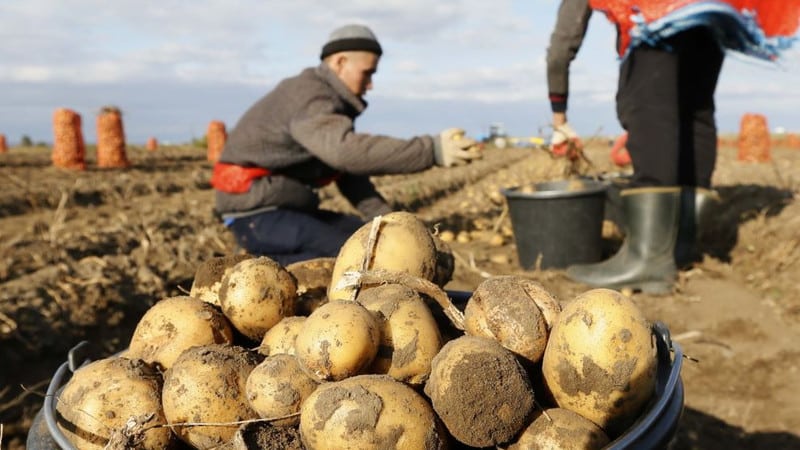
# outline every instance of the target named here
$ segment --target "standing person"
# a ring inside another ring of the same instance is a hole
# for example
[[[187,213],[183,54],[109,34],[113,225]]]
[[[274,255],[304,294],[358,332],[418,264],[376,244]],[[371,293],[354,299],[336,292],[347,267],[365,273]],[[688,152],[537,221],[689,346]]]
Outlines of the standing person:
[[[655,293],[670,292],[677,273],[676,259],[681,264],[693,257],[698,221],[710,196],[701,194],[710,188],[716,157],[717,136],[714,95],[726,48],[771,60],[789,43],[783,37],[791,36],[797,29],[800,0],[748,2],[748,10],[742,13],[742,1],[660,0],[562,0],[547,54],[547,72],[554,131],[551,142],[554,151],[579,138],[567,119],[569,68],[582,43],[593,8],[602,11],[617,28],[617,50],[621,60],[616,101],[618,119],[628,134],[627,146],[634,170],[629,187],[620,192],[626,238],[618,252],[605,262],[567,267],[567,275],[573,279],[596,287],[629,288]]]
[[[216,209],[234,235],[239,245],[251,254],[268,256],[282,264],[318,257],[335,256],[346,239],[369,218],[392,211],[371,182],[368,176],[418,172],[436,165],[447,166],[466,162],[478,156],[466,150],[476,142],[463,136],[463,130],[449,128],[434,136],[425,135],[404,139],[355,132],[354,121],[368,107],[363,95],[372,88],[372,77],[376,73],[382,49],[373,32],[366,26],[354,24],[334,29],[321,51],[321,63],[283,81],[249,108],[230,133],[219,161],[215,164],[211,182],[216,191]],[[363,217],[357,217],[319,209],[318,188],[332,182]]]

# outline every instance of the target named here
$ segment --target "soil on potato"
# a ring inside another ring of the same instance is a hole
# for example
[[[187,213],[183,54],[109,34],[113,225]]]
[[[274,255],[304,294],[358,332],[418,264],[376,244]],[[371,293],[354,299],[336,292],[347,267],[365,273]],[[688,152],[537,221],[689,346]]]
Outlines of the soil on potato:
[[[198,266],[209,258],[239,253],[233,238],[213,213],[214,194],[209,184],[211,169],[204,148],[162,146],[155,152],[132,146],[126,152],[133,165],[127,169],[96,169],[93,152],[88,152],[89,171],[75,172],[52,168],[49,148],[14,148],[0,156],[0,366],[0,421],[3,425],[2,442],[9,449],[24,448],[26,434],[52,376],[75,344],[88,339],[96,355],[104,356],[126,348],[135,325],[150,305],[162,298],[188,294]],[[704,260],[691,269],[682,271],[675,292],[666,296],[632,295],[650,320],[666,322],[674,338],[695,361],[685,359],[682,377],[686,391],[686,406],[678,432],[676,448],[723,449],[753,448],[786,449],[800,447],[800,348],[800,205],[794,199],[800,189],[800,150],[773,147],[771,163],[754,164],[736,161],[737,148],[721,147],[713,182],[721,197],[703,241]],[[499,189],[561,179],[574,168],[538,149],[486,148],[483,159],[466,166],[374,178],[379,190],[395,208],[414,212],[429,225],[459,237],[448,244],[454,252],[455,270],[447,289],[471,291],[489,275],[520,274],[538,282],[563,301],[587,289],[565,277],[563,271],[520,267],[508,213]],[[614,172],[607,145],[595,142],[586,152],[593,164],[582,171]],[[342,211],[353,211],[331,186],[322,191],[324,207]],[[606,240],[606,254],[620,242]]]

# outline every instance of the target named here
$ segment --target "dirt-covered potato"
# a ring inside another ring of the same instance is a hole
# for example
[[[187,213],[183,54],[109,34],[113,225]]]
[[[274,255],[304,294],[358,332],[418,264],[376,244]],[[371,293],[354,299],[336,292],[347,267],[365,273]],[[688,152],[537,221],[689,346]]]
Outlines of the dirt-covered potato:
[[[167,423],[161,404],[161,394],[162,382],[160,374],[151,366],[140,360],[116,357],[111,357],[92,362],[78,369],[64,387],[57,400],[57,425],[77,449],[103,449],[111,440],[122,448],[160,449],[169,448],[175,441],[168,427],[157,427]],[[136,424],[124,433],[129,421]]]
[[[565,305],[551,332],[542,365],[542,371],[545,384],[558,406],[571,410],[599,425],[611,437],[627,428],[640,413],[643,407],[653,396],[656,382],[657,350],[651,327],[640,309],[628,298],[611,289],[594,289],[583,293]]]
[[[370,373],[387,374],[398,380],[414,385],[422,384],[427,380],[431,369],[431,361],[442,347],[442,340],[437,323],[427,305],[417,292],[408,287],[396,284],[388,284],[361,290],[356,300],[369,310],[377,314],[381,322],[381,341],[378,353],[369,369]]]
[[[260,257],[244,260],[236,264],[222,280],[219,294],[222,310],[236,329],[249,339],[260,342],[267,331],[285,317],[295,315],[295,304],[297,287],[295,278],[278,263],[267,257]]]
[[[509,442],[525,427],[534,408],[534,392],[527,374],[512,352],[504,348],[495,339],[465,335],[447,343],[433,360],[431,374],[424,390],[431,400],[434,409],[452,435],[459,441],[472,447],[489,447]]]
[[[330,285],[335,258],[333,257],[322,257],[293,263],[286,266],[286,270],[290,272],[295,278],[297,282],[297,291],[298,297],[296,301],[296,314],[300,316],[307,316],[319,306],[328,301],[327,292],[329,284]]]
[[[610,441],[607,435],[596,424],[574,412],[561,408],[550,408],[543,412],[537,410],[535,419],[525,430],[513,445],[509,446],[507,450],[599,450],[606,446]]]
[[[135,329],[125,356],[131,358],[138,358],[150,363],[157,363],[165,369],[169,369],[183,351],[193,346],[213,344],[229,344],[233,342],[233,330],[228,320],[217,307],[196,298],[187,296],[177,296],[164,299],[156,303],[142,316]]]
[[[275,426],[267,422],[252,422],[241,425],[232,439],[227,443],[214,450],[306,450],[302,443],[299,431],[296,427],[291,427]]]
[[[222,279],[227,272],[240,261],[254,257],[246,254],[237,254],[217,257],[213,257],[201,263],[196,270],[189,295],[215,305],[220,306],[219,295],[219,290]]]
[[[224,345],[209,345],[190,348],[180,355],[173,366],[165,373],[162,399],[165,416],[172,429],[180,439],[198,449],[206,449],[218,446],[231,439],[236,431],[237,426],[180,425],[187,423],[228,423],[257,418],[257,413],[250,408],[245,395],[247,378],[258,363],[256,354],[238,346]]]
[[[405,273],[433,282],[436,273],[437,255],[433,238],[423,222],[411,213],[403,212],[392,212],[377,219],[379,223],[374,234],[375,239],[370,258],[366,265],[367,270],[383,269],[388,271]],[[347,240],[340,250],[334,266],[328,296],[329,300],[351,300],[353,288],[341,288],[337,286],[345,272],[361,270],[369,249],[370,235],[376,225],[376,221],[371,221],[360,228]]]
[[[503,346],[532,363],[538,363],[543,356],[550,330],[561,309],[555,298],[543,287],[534,281],[517,276],[496,276],[485,280],[476,288],[467,304],[464,314],[465,332],[471,335],[487,337],[495,339]]]
[[[252,371],[247,379],[246,388],[247,399],[252,409],[262,418],[276,418],[293,414],[299,413],[301,404],[317,387],[317,381],[303,371],[294,356],[285,354],[277,354],[268,357],[263,361]],[[299,416],[274,421],[270,422],[277,426],[290,426],[299,424]]]
[[[360,373],[371,364],[377,353],[381,334],[379,321],[375,315],[358,303],[349,301],[332,301],[321,306],[310,315],[303,324],[295,340],[295,354],[302,367],[319,380],[340,380]]]
[[[359,375],[344,380],[322,384],[310,395],[301,408],[300,431],[303,442],[309,450],[363,450],[386,449],[442,450],[447,448],[447,435],[426,399],[410,387],[385,375]]]
[[[287,354],[294,355],[295,351],[294,346],[296,338],[299,333],[306,318],[305,316],[291,316],[284,318],[269,330],[265,334],[257,351],[264,356],[268,356],[278,354]]]

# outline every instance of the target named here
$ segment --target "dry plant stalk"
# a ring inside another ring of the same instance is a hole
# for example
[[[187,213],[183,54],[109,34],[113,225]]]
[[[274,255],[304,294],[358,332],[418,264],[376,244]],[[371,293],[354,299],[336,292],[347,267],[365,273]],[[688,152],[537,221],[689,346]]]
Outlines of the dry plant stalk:
[[[7,140],[5,135],[0,133],[0,154],[3,154],[8,152]]]
[[[738,151],[737,160],[747,162],[767,162],[771,161],[771,155],[770,150],[771,142],[766,117],[760,114],[752,114],[748,113],[743,115],[740,125],[740,131],[738,143]]]
[[[122,121],[121,112],[117,107],[111,106],[107,106],[102,108],[97,117],[97,166],[103,168],[126,168],[130,166],[130,163],[126,156],[124,131]]]
[[[208,124],[207,137],[207,160],[213,162],[218,161],[227,139],[227,135],[225,125],[222,121],[213,120]]]
[[[149,137],[146,144],[146,149],[149,151],[156,151],[158,148],[158,142],[156,138],[154,137]]]
[[[60,108],[55,111],[53,119],[54,137],[54,141],[51,158],[54,166],[61,168],[77,170],[86,170],[85,153],[85,146],[81,128],[81,118],[79,114],[72,110],[65,108]]]

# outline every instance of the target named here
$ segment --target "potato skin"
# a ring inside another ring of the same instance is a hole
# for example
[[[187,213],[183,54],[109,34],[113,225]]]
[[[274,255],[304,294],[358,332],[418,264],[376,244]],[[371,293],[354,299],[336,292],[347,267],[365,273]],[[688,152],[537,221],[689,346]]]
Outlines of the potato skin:
[[[210,345],[193,347],[182,353],[173,366],[165,373],[162,400],[165,415],[175,434],[182,440],[195,448],[204,449],[216,447],[230,440],[236,431],[236,427],[224,426],[179,426],[183,423],[192,422],[210,423],[215,422],[232,422],[258,418],[257,414],[249,407],[246,397],[246,380],[258,362],[256,354],[241,347],[228,345]]]
[[[402,449],[441,450],[447,449],[447,434],[426,399],[410,387],[387,375],[357,375],[344,380],[322,384],[303,404],[301,409],[300,430],[303,442],[309,450],[342,450]]]
[[[380,217],[381,222],[374,248],[373,256],[366,269],[370,270],[381,269],[393,272],[404,273],[431,281],[436,278],[437,254],[436,247],[431,234],[422,221],[409,212],[393,212]],[[335,262],[328,294],[329,300],[352,300],[353,288],[338,289],[337,284],[345,272],[361,270],[372,225],[371,221],[357,230],[345,243],[340,250]]]
[[[533,389],[528,375],[513,353],[503,347],[494,339],[466,335],[447,342],[433,360],[431,375],[423,390],[431,400],[434,409],[452,436],[461,442],[473,447],[491,447],[508,442],[524,429],[535,407]]]
[[[296,338],[299,333],[306,318],[305,316],[290,316],[284,318],[266,332],[257,351],[261,354],[265,356],[280,354],[288,354],[295,355],[294,345]]]
[[[536,411],[536,417],[520,436],[515,443],[508,447],[508,450],[600,450],[611,441],[601,428],[589,420],[572,411],[561,408],[550,408],[545,411]]]
[[[388,284],[360,290],[358,302],[377,315],[382,326],[380,349],[369,370],[372,373],[387,374],[398,380],[414,385],[421,385],[429,378],[432,360],[442,347],[442,338],[436,321],[428,306],[415,290],[396,284]]]
[[[258,257],[244,260],[236,264],[222,280],[219,295],[223,313],[227,316],[235,328],[245,336],[254,341],[260,342],[267,331],[285,317],[295,315],[295,304],[297,287],[295,278],[278,263],[267,257]]]
[[[316,308],[328,301],[327,291],[331,281],[332,272],[336,257],[321,257],[293,263],[286,266],[286,270],[290,272],[295,278],[297,282],[297,289],[298,297],[296,303],[296,315],[301,316],[307,316],[313,312]]]
[[[233,342],[233,330],[228,320],[217,307],[196,298],[185,296],[177,296],[164,299],[153,305],[141,318],[132,336],[126,356],[130,358],[139,358],[149,363],[156,363],[168,370],[183,351],[193,346],[225,343],[229,344]]]
[[[248,402],[252,409],[262,418],[275,418],[300,412],[300,406],[305,400],[317,387],[318,383],[302,370],[295,357],[287,354],[277,354],[267,358],[254,368],[247,379],[246,392]],[[270,422],[276,426],[293,426],[299,423],[299,416]]]
[[[484,280],[474,291],[465,309],[465,332],[471,335],[493,338],[506,348],[525,359],[532,364],[538,363],[543,356],[552,324],[560,312],[561,307],[554,297],[539,284],[531,280],[516,276],[497,276]]]
[[[57,420],[58,426],[76,448],[83,449],[104,449],[113,432],[118,432],[124,429],[127,421],[132,417],[137,418],[143,427],[167,423],[161,404],[161,394],[162,382],[159,373],[141,360],[124,358],[114,356],[94,361],[78,369],[67,383],[58,398],[57,407],[58,415]],[[155,427],[145,432],[140,448],[145,449],[161,449],[173,447],[174,437],[167,427]]]
[[[221,285],[222,278],[229,272],[232,267],[242,260],[252,258],[252,255],[243,254],[239,255],[238,254],[210,258],[199,265],[196,271],[190,291],[189,295],[217,306],[220,306],[219,295],[219,289]]]
[[[545,385],[559,406],[573,411],[599,425],[612,438],[630,426],[653,395],[656,382],[657,351],[650,325],[639,308],[632,301],[616,291],[608,289],[593,289],[580,295],[565,305],[551,332],[543,360],[542,369]]]
[[[349,301],[332,301],[321,306],[310,315],[303,324],[295,341],[295,354],[302,367],[318,381],[339,380],[361,373],[373,360],[377,354],[380,338],[380,325],[375,315],[358,303]]]

